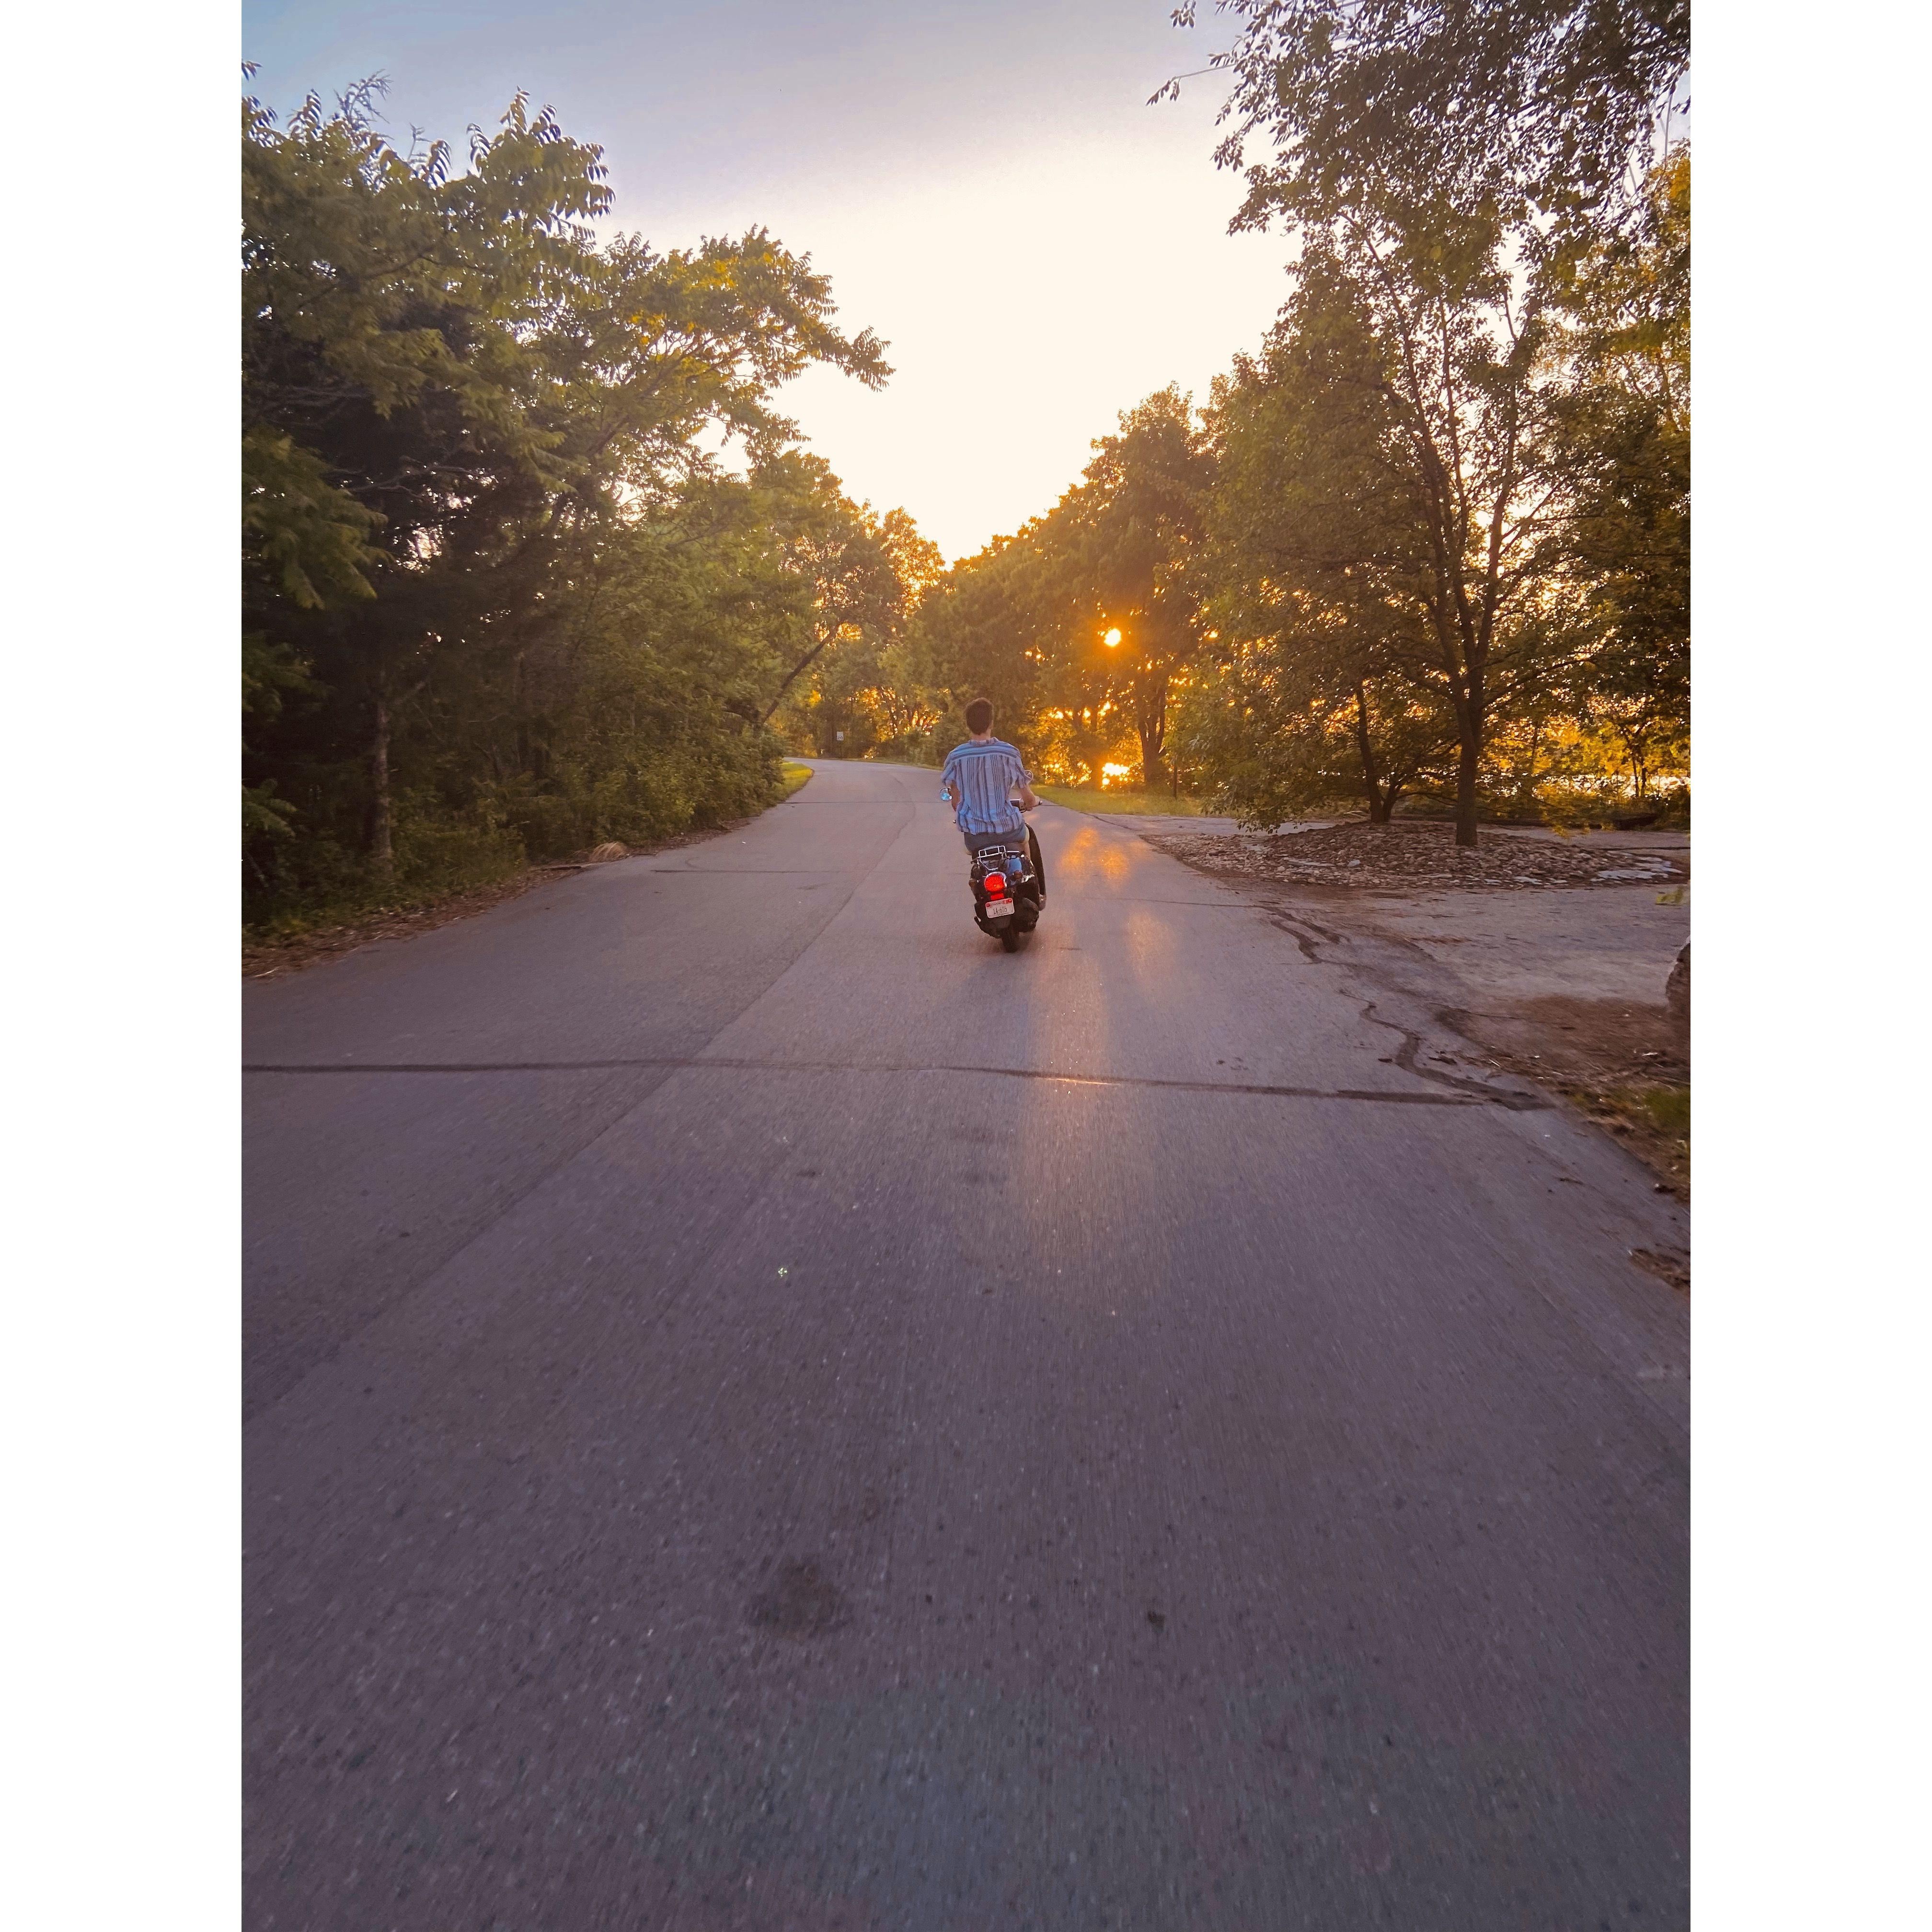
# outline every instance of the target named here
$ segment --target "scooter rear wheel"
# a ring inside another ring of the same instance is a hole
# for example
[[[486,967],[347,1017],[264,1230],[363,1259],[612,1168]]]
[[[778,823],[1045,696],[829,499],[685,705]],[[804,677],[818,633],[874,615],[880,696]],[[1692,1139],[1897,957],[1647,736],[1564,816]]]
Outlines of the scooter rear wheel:
[[[1018,934],[1009,923],[1000,932],[1000,940],[1004,950],[1010,953],[1018,950]]]

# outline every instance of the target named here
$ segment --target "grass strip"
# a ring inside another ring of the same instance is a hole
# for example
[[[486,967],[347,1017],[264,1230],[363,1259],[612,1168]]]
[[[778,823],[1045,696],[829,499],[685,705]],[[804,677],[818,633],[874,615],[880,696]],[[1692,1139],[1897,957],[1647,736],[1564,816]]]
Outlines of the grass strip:
[[[1146,792],[1038,784],[1034,788],[1042,800],[1072,808],[1095,814],[1192,816],[1200,815],[1204,808],[1199,800],[1184,796],[1177,798],[1166,792]]]

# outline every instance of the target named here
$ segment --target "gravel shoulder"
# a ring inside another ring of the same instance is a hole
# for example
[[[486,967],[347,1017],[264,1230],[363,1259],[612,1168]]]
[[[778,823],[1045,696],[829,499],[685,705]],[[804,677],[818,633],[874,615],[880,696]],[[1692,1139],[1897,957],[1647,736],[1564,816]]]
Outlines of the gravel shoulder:
[[[1594,889],[1634,884],[1682,884],[1688,876],[1688,838],[1670,835],[1636,844],[1587,833],[1565,838],[1541,830],[1485,828],[1475,848],[1459,848],[1448,824],[1411,821],[1376,827],[1361,824],[1319,825],[1270,833],[1201,828],[1198,821],[1183,831],[1136,825],[1148,841],[1204,872],[1219,876],[1318,885],[1352,890],[1433,889],[1448,892]]]

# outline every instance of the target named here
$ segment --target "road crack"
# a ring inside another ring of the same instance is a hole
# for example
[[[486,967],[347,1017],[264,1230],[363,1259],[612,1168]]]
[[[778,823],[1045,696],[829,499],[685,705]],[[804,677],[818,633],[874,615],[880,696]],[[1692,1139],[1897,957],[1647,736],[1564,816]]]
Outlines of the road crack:
[[[1544,1111],[1555,1104],[1541,1094],[1498,1088],[1486,1082],[1448,1073],[1419,1064],[1417,1059],[1424,1043],[1420,1033],[1378,1016],[1376,1001],[1370,1001],[1364,1006],[1361,1017],[1377,1026],[1396,1032],[1402,1042],[1391,1060],[1394,1064],[1425,1081],[1480,1097],[1486,1101],[1512,1111]]]
[[[1024,1080],[1076,1086],[1167,1090],[1256,1096],[1412,1105],[1462,1106],[1472,1102],[1444,1095],[1380,1089],[1321,1088],[1279,1084],[1099,1074],[968,1064],[753,1060],[716,1056],[550,1062],[334,1064],[250,1064],[243,1072],[260,1076],[420,1076],[607,1072],[633,1069],[763,1073],[947,1074]],[[1411,1066],[1398,1056],[1394,1064],[1489,1102],[1522,1106],[1523,1099],[1475,1082],[1457,1081]]]

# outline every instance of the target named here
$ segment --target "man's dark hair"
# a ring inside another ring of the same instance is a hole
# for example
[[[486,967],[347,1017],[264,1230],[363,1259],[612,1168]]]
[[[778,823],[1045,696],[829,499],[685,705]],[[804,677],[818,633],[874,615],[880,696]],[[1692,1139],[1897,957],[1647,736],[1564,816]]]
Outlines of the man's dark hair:
[[[980,697],[971,701],[964,707],[964,721],[969,732],[976,736],[990,731],[994,718],[994,708],[991,700]]]

